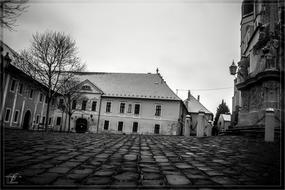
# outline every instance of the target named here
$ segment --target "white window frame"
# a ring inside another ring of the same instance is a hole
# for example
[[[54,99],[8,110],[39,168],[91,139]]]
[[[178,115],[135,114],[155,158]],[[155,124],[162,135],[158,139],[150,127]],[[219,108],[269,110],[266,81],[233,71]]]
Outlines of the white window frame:
[[[104,120],[103,130],[105,131],[109,130],[110,126],[110,120]],[[105,125],[106,121],[108,121],[108,125],[107,129],[105,129]]]
[[[96,112],[97,108],[97,101],[95,100],[93,100],[91,106],[91,111],[92,111]],[[95,110],[93,110],[93,106],[94,102],[96,102],[95,105]]]
[[[141,109],[142,111],[141,107],[142,109],[141,103],[135,103],[134,106],[134,110],[133,108],[134,112],[133,110],[134,115],[138,116],[141,115]],[[136,108],[135,110],[136,105],[139,105],[139,113],[137,115],[135,112]]]
[[[5,115],[4,122],[9,122],[10,121],[11,113],[11,108],[6,108]],[[7,111],[9,110],[9,113],[8,120],[6,120]]]
[[[112,102],[111,101],[107,101],[106,104],[105,114],[106,113],[112,113]],[[110,108],[108,112],[107,111],[107,106],[109,102],[110,104]]]
[[[118,131],[122,132],[123,131],[124,123],[123,121],[118,121],[118,129],[117,127]],[[119,130],[119,123],[122,123],[122,130]]]
[[[155,114],[154,112],[155,117],[161,117],[162,115],[162,105],[160,104],[155,104]],[[158,106],[160,106],[160,114],[158,115],[156,115],[157,107]]]
[[[122,114],[126,113],[126,102],[120,102],[119,111],[120,114]],[[121,104],[124,104],[124,108],[123,112],[121,112]]]
[[[21,112],[19,110],[15,110],[14,114],[13,123],[18,123],[19,113]],[[15,121],[15,117],[16,117],[16,121]],[[16,113],[18,113],[17,115]],[[17,116],[17,117],[16,116]]]
[[[17,87],[17,80],[16,79],[12,79],[11,81],[10,92],[15,92]],[[14,89],[12,91],[12,85],[15,80]]]
[[[18,89],[18,94],[22,95],[24,90],[24,83],[23,82],[19,82]],[[22,85],[22,93],[20,89],[20,88]]]
[[[34,123],[39,124],[40,120],[40,115],[38,113],[36,116],[36,122]]]
[[[34,89],[31,88],[29,92],[29,99],[33,99],[34,93]],[[32,98],[31,95],[31,90],[32,92]]]

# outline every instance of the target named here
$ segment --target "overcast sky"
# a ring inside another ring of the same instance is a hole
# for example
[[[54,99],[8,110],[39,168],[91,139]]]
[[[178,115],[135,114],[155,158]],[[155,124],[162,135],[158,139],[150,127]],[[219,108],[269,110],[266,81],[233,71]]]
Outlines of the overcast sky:
[[[233,91],[233,81],[234,77],[229,74],[229,66],[233,59],[238,62],[240,55],[240,15],[241,0],[211,0],[121,0],[107,0],[63,1],[29,1],[29,9],[18,18],[15,31],[4,31],[4,42],[17,51],[27,48],[31,45],[32,34],[49,30],[62,31],[71,36],[76,41],[81,59],[87,66],[87,71],[100,72],[155,73],[156,67],[174,92],[178,89],[178,96],[184,100],[187,96],[187,88],[196,97],[200,94],[200,100],[206,108],[215,114],[217,108],[223,98],[231,110]],[[218,89],[216,90],[204,90],[206,89]]]

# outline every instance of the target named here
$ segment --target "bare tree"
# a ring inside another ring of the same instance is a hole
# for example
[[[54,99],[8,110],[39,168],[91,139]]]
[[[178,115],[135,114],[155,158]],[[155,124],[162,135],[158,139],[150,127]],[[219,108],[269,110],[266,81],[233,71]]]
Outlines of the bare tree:
[[[78,51],[74,40],[72,40],[70,36],[63,33],[57,32],[48,31],[42,34],[38,33],[33,35],[33,39],[31,47],[27,50],[22,51],[16,59],[17,66],[19,67],[30,76],[36,80],[40,82],[48,88],[47,101],[47,107],[46,118],[49,118],[50,106],[51,101],[64,85],[67,83],[74,77],[74,73],[80,71],[84,70],[85,65],[81,64],[80,60],[78,56]],[[45,125],[45,129],[47,130],[48,124],[46,121]]]
[[[74,104],[76,107],[77,102],[84,98],[84,97],[80,91],[80,80],[77,78],[73,77],[66,82],[62,86],[59,93],[63,95],[63,105],[60,107],[64,108],[61,110],[64,111],[68,116],[68,132],[70,132],[70,127],[71,117],[74,112],[75,112],[76,108],[74,108]]]
[[[15,27],[16,20],[26,9],[28,7],[27,4],[28,0],[0,0],[0,23],[2,28],[6,28],[10,30],[13,30],[14,25]]]

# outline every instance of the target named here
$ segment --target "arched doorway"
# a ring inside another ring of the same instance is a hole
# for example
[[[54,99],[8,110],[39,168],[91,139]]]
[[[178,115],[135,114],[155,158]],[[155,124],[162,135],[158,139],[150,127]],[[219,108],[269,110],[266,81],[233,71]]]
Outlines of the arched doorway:
[[[76,127],[75,129],[77,133],[85,133],[87,130],[87,120],[83,118],[78,118],[76,121]]]
[[[23,125],[23,129],[28,130],[30,126],[31,113],[28,109],[28,111],[26,111],[24,118]]]

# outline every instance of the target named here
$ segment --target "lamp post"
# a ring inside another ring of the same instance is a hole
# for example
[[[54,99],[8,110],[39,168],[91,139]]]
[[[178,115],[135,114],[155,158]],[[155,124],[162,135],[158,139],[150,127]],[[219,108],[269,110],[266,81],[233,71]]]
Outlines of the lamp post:
[[[234,59],[230,67],[229,68],[231,76],[232,75],[236,75],[237,67],[238,66],[234,63]]]

